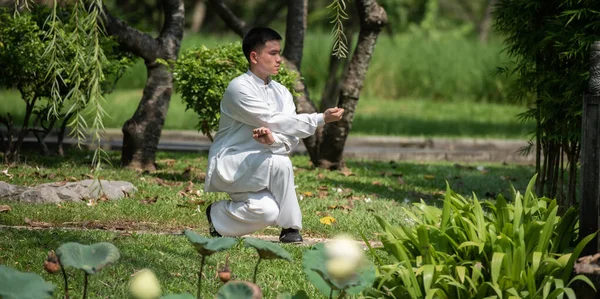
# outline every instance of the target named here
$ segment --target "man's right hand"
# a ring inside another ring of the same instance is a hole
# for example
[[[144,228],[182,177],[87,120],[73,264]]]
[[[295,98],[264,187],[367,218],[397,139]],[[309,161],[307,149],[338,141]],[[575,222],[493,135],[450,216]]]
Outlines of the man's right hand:
[[[335,108],[330,108],[325,111],[324,114],[324,119],[325,123],[335,122],[341,120],[342,116],[343,116],[344,110],[343,108],[333,107]]]

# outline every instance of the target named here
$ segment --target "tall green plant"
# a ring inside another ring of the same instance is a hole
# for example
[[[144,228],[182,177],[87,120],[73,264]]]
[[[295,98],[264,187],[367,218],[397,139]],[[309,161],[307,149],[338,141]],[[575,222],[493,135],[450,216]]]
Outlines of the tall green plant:
[[[505,36],[506,51],[516,63],[514,70],[506,70],[516,73],[513,95],[515,99],[524,99],[531,95],[535,95],[535,102],[528,111],[520,115],[523,119],[535,119],[537,123],[536,138],[537,159],[536,172],[540,174],[537,186],[537,193],[559,198],[562,204],[574,204],[576,193],[577,165],[580,151],[582,98],[589,78],[589,48],[593,42],[600,39],[600,2],[590,0],[570,0],[566,1],[552,0],[499,0],[494,10],[495,28]],[[568,169],[568,178],[564,175]],[[562,187],[568,185],[567,191]]]
[[[382,239],[385,249],[397,262],[388,266],[380,262],[379,275],[375,284],[380,293],[399,298],[479,298],[493,296],[500,298],[514,296],[518,298],[553,298],[563,293],[571,298],[574,292],[569,286],[575,281],[580,280],[594,286],[584,275],[571,278],[574,263],[584,247],[594,236],[587,236],[573,248],[577,212],[571,207],[563,217],[557,216],[558,206],[555,200],[536,197],[533,188],[536,177],[534,177],[523,195],[513,189],[514,201],[510,204],[500,195],[494,203],[486,202],[482,204],[476,197],[468,199],[452,191],[448,185],[442,209],[422,203],[415,203],[414,209],[406,211],[409,222],[395,227],[381,218],[376,218],[385,232]]]

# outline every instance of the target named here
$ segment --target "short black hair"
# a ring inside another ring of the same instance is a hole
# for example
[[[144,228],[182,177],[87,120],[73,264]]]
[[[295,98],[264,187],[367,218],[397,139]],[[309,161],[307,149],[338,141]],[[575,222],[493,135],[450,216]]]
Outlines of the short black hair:
[[[261,47],[265,46],[267,42],[277,40],[275,41],[279,41],[283,38],[274,30],[270,28],[264,27],[255,27],[248,31],[245,35],[243,39],[242,46],[243,52],[248,61],[250,61],[249,55],[252,51],[256,51]]]

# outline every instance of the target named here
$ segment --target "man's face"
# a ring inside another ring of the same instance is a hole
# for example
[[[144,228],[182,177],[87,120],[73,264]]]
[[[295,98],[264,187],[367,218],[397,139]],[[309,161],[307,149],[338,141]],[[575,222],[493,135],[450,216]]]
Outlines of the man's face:
[[[251,61],[254,65],[254,69],[259,73],[269,75],[274,75],[278,74],[279,68],[282,61],[281,54],[280,55],[281,50],[280,41],[275,40],[273,41],[268,41],[263,48],[256,51],[251,52],[250,57]]]

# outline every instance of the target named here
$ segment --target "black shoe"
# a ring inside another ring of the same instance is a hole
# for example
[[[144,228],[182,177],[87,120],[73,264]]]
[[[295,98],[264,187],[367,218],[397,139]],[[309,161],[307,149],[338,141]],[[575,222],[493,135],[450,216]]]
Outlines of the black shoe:
[[[282,229],[279,239],[281,243],[298,243],[303,242],[303,240],[299,232],[299,230],[291,228],[287,228],[289,229]]]
[[[211,204],[207,207],[206,212],[206,214],[209,225],[209,234],[213,237],[222,237],[222,235],[218,233],[214,227],[210,214],[212,204]]]

